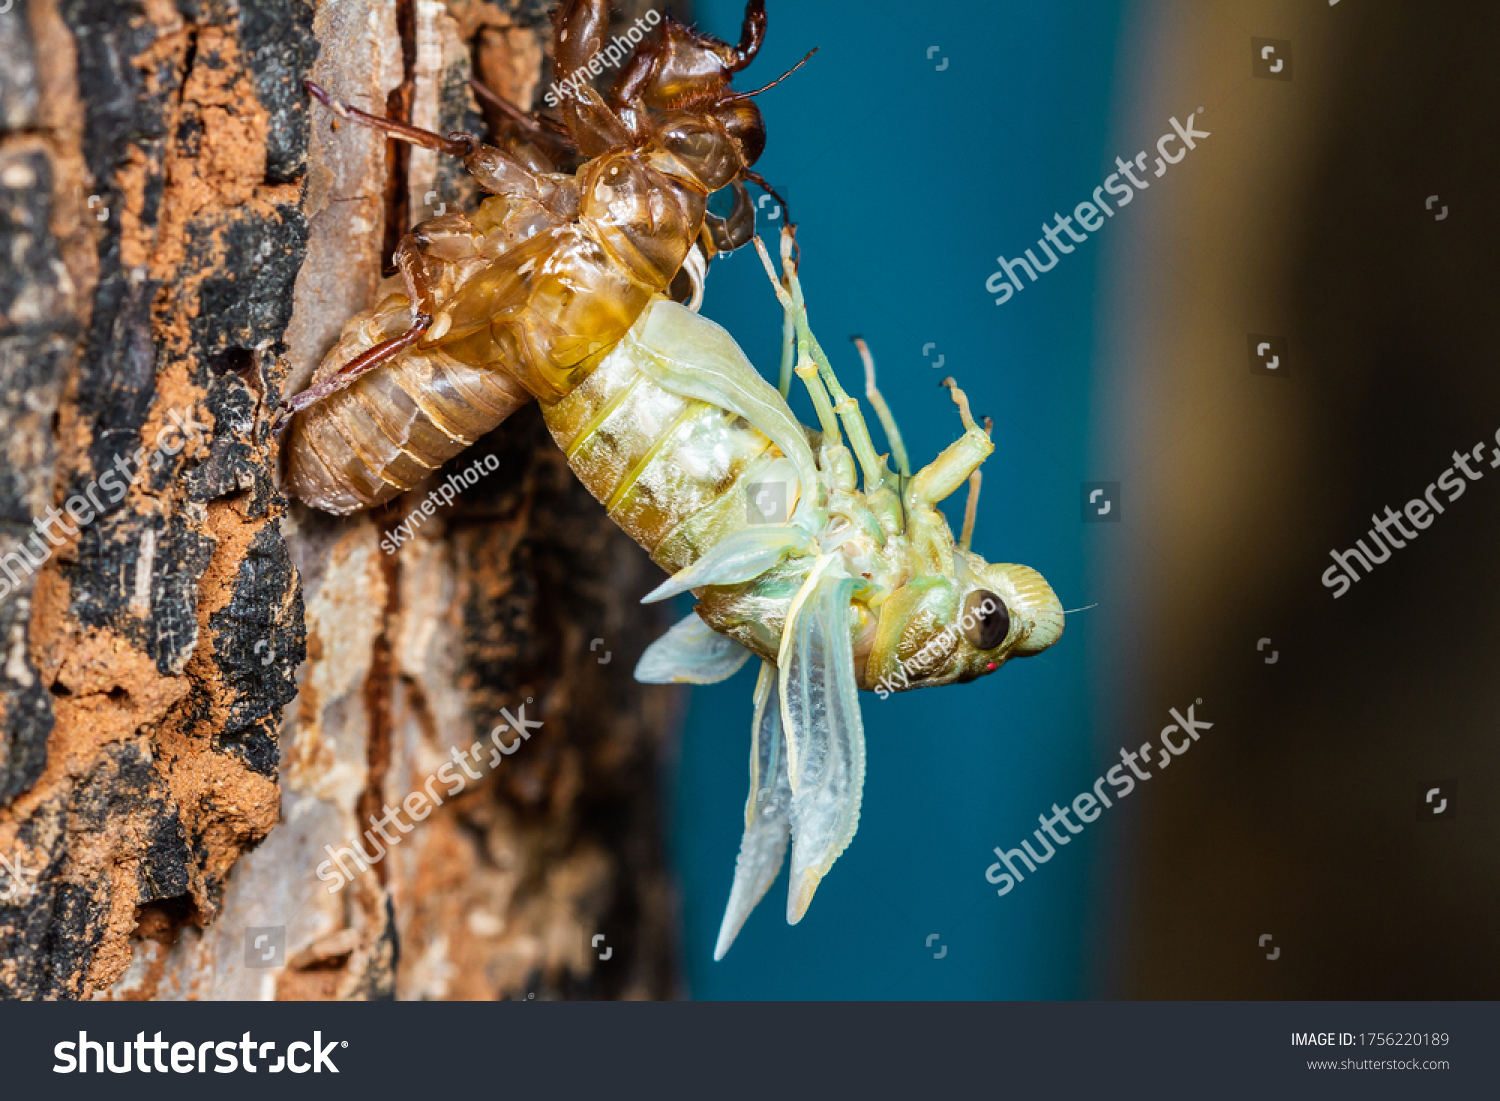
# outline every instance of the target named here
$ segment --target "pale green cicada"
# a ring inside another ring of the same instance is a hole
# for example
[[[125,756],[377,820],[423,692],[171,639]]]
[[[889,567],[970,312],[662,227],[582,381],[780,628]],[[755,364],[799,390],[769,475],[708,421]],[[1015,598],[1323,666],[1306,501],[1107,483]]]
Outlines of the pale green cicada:
[[[756,654],[763,660],[755,692],[745,830],[715,953],[720,960],[778,873],[790,840],[792,853],[787,920],[800,921],[822,879],[857,830],[865,768],[865,743],[857,689],[888,692],[967,681],[993,671],[1011,657],[1037,654],[1059,639],[1065,622],[1060,602],[1041,575],[1027,566],[989,563],[970,551],[981,465],[993,450],[988,431],[973,420],[964,393],[946,379],[965,432],[928,466],[912,474],[895,421],[875,385],[873,362],[861,341],[869,399],[885,431],[898,469],[877,453],[857,401],[846,394],[808,325],[789,229],[782,238],[780,279],[759,239],[755,243],[786,312],[786,338],[780,393],[761,378],[726,331],[676,303],[657,302],[600,368],[643,375],[663,391],[722,412],[719,432],[663,431],[658,440],[675,471],[656,492],[696,495],[695,507],[661,539],[631,530],[674,575],[645,599],[653,602],[690,590],[700,598],[696,611],[650,647],[636,669],[636,679],[650,683],[718,683]],[[806,384],[822,430],[799,425],[785,401],[793,372]],[[967,480],[971,484],[963,532],[956,541],[938,505]],[[620,500],[621,484],[616,481],[600,499]]]

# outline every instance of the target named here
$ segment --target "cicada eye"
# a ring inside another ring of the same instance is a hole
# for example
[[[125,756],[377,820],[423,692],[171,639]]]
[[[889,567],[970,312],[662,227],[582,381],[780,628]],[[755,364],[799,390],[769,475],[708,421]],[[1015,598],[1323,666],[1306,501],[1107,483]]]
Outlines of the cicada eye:
[[[987,590],[975,590],[966,597],[961,623],[965,637],[977,650],[986,651],[997,648],[1009,634],[1010,618],[1008,610],[999,596]]]

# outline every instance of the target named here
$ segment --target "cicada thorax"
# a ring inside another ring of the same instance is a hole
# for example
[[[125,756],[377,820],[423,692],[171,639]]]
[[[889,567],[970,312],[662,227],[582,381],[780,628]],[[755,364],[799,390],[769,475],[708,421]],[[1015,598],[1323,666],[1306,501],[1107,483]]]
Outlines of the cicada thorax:
[[[437,314],[423,347],[439,346],[462,360],[508,374],[544,403],[560,400],[581,383],[630,328],[652,297],[665,291],[676,276],[702,227],[706,208],[706,189],[692,180],[656,167],[679,167],[666,153],[624,151],[598,157],[583,168],[578,183],[579,217],[536,234],[469,279]]]

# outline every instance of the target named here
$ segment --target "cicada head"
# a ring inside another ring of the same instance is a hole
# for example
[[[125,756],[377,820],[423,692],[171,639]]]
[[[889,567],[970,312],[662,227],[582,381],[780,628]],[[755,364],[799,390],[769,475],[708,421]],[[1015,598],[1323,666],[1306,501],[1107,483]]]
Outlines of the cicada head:
[[[659,39],[642,48],[616,81],[612,94],[613,100],[623,105],[632,118],[640,108],[650,115],[657,143],[683,163],[711,193],[748,173],[766,148],[766,130],[763,116],[751,99],[791,74],[754,91],[737,92],[731,87],[732,77],[752,63],[765,38],[766,18],[763,0],[748,0],[739,43],[735,46],[666,17]]]
[[[881,605],[865,668],[865,687],[886,692],[968,681],[996,670],[1010,658],[1036,655],[1056,642],[1064,630],[1064,617],[1060,602],[1044,577],[1027,565],[988,563],[978,556],[955,548],[952,576],[916,576],[894,591]]]
[[[644,75],[624,72],[616,84],[616,92],[635,91],[647,107],[658,111],[717,101],[725,96],[733,74],[750,64],[764,39],[766,20],[763,0],[751,0],[746,9],[741,42],[737,45],[731,45],[711,35],[701,33],[666,15],[660,40],[642,51]]]

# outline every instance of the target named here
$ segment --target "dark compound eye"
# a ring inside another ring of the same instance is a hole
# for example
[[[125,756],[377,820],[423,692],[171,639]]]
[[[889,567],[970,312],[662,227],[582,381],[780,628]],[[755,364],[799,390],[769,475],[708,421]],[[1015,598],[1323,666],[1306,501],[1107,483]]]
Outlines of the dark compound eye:
[[[995,594],[985,590],[976,590],[967,596],[961,621],[966,639],[978,650],[985,651],[998,647],[1009,633],[1010,617],[1004,602]]]

